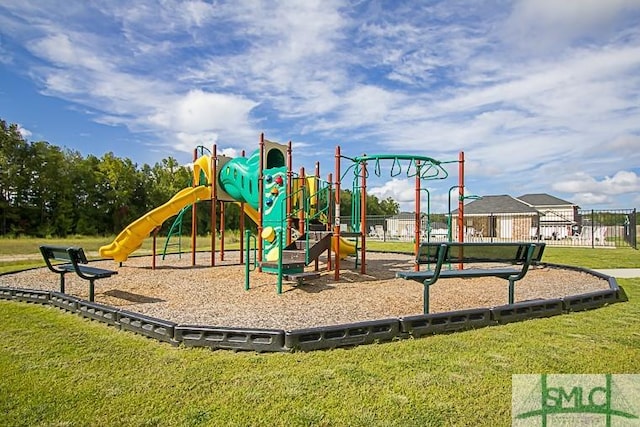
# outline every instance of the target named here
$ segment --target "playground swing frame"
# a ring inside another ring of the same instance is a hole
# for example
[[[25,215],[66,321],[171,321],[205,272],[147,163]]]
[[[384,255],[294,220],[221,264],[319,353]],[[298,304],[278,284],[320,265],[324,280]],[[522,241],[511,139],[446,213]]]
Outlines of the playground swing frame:
[[[443,164],[458,163],[458,186],[459,191],[458,204],[458,230],[462,230],[464,222],[464,151],[459,152],[458,160],[446,161],[439,161],[427,156],[383,154],[364,155],[351,158],[341,154],[341,147],[337,146],[335,152],[335,172],[336,180],[334,184],[335,194],[334,250],[337,254],[341,232],[340,227],[340,190],[341,182],[346,176],[350,169],[354,168],[354,176],[352,185],[354,197],[354,202],[351,206],[359,205],[359,219],[355,224],[359,225],[361,263],[360,268],[361,274],[366,274],[366,219],[367,213],[366,202],[367,194],[368,162],[375,161],[374,172],[377,176],[381,176],[380,160],[392,160],[391,177],[395,177],[402,174],[401,160],[409,160],[407,171],[407,178],[415,177],[414,254],[419,252],[421,236],[420,218],[421,214],[421,208],[420,204],[422,188],[422,180],[446,179],[449,175]],[[340,258],[335,256],[334,280],[338,281],[340,277]],[[343,158],[352,161],[351,165],[341,175],[341,162]],[[458,232],[458,242],[464,242],[463,233]],[[357,216],[356,210],[352,210],[352,223]],[[412,164],[416,172],[411,173]],[[429,172],[434,168],[435,172]],[[356,185],[360,180],[360,186]],[[413,267],[417,270],[419,266]],[[443,176],[439,176],[442,171]]]

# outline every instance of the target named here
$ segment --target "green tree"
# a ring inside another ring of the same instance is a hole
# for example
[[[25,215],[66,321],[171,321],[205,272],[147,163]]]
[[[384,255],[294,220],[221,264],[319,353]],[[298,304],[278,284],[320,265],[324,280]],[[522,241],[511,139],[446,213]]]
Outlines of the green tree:
[[[179,165],[176,159],[172,157],[169,157],[151,167],[145,164],[143,167],[143,173],[149,179],[148,192],[148,199],[151,206],[159,206],[163,204],[179,191],[191,185],[191,172],[186,168]]]
[[[398,202],[396,202],[393,198],[389,197],[388,198],[380,202],[381,210],[382,208],[383,215],[391,216],[396,215],[399,213],[400,207]]]
[[[83,235],[90,235],[111,233],[113,229],[112,221],[111,217],[107,214],[105,207],[106,203],[106,196],[104,192],[106,188],[106,182],[100,168],[100,159],[90,154],[85,160],[78,151],[69,153],[68,161],[70,165],[72,190],[76,197],[75,221],[76,219],[75,233]]]
[[[68,166],[66,157],[59,147],[51,145],[43,140],[31,144],[28,167],[30,179],[30,209],[33,213],[30,222],[36,235],[42,237],[54,235],[65,236],[72,232],[74,223],[73,213],[76,200],[70,184],[70,170]]]
[[[137,175],[136,165],[129,159],[121,159],[116,157],[111,151],[103,156],[99,165],[99,170],[101,186],[104,192],[107,213],[112,220],[113,227],[112,232],[118,232],[135,219],[135,212],[131,211],[137,202],[134,198],[136,191],[139,177]]]
[[[0,119],[0,207],[2,211],[1,229],[3,233],[24,234],[29,228],[29,224],[24,220],[22,209],[28,206],[29,177],[26,169],[26,165],[29,157],[29,146],[20,133],[18,125],[14,124],[9,125],[5,121]]]

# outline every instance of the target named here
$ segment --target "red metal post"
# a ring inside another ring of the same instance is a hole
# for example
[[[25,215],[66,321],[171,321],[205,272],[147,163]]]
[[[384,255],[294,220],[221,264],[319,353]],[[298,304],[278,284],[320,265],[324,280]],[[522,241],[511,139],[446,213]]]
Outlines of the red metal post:
[[[293,206],[293,201],[292,197],[293,189],[293,182],[292,159],[292,143],[293,142],[289,141],[287,147],[287,157],[286,161],[287,173],[287,182],[286,189],[287,193],[286,204],[287,226],[286,239],[287,245],[291,244],[292,240],[292,234],[293,220],[292,216]]]
[[[335,152],[335,199],[334,231],[334,252],[335,256],[334,277],[334,281],[339,281],[340,275],[340,260],[339,253],[340,231],[340,176],[341,178],[340,169],[340,160],[341,156],[340,151],[340,146],[337,146]]]
[[[327,230],[330,231],[332,225],[333,217],[331,208],[333,199],[333,186],[332,182],[333,176],[329,172],[327,180],[328,184],[327,201],[328,206],[327,209]],[[327,271],[330,271],[332,268],[332,245],[330,244],[327,250]]]
[[[258,202],[258,213],[259,221],[257,229],[258,233],[257,242],[258,240],[258,271],[262,273],[262,269],[261,265],[263,257],[263,242],[262,238],[264,207],[264,164],[265,150],[264,133],[260,133],[259,151],[259,168],[258,191],[259,195]]]
[[[360,219],[361,226],[361,237],[360,235],[361,243],[361,269],[360,267],[361,274],[366,274],[366,230],[367,224],[366,220],[367,206],[366,179],[367,171],[367,163],[365,160],[362,164],[362,175],[361,179],[362,183],[361,194],[361,221]]]
[[[240,202],[240,215],[239,219],[240,235],[240,264],[244,264],[244,249],[245,227],[245,211],[244,213],[245,206],[245,202]],[[245,152],[246,151],[242,150],[241,155],[243,157],[245,157]]]
[[[316,182],[315,189],[315,207],[314,205],[315,211],[315,215],[319,215],[318,212],[319,205],[318,190],[319,185],[320,181],[320,163],[316,161],[315,168],[315,184]],[[319,260],[320,259],[316,258],[314,268],[315,266],[315,271],[319,271]]]
[[[415,257],[417,257],[419,252],[420,246],[420,241],[421,233],[420,235],[421,211],[421,189],[420,166],[420,161],[416,160],[415,194],[415,220],[414,249]],[[414,266],[414,271],[419,271],[419,265],[417,262]]]
[[[215,143],[212,148],[211,169],[210,167],[211,187],[211,266],[215,266],[216,235],[217,221],[217,214],[216,210],[217,206],[217,146]]]
[[[225,228],[225,206],[224,202],[220,202],[220,240],[221,238],[220,247],[220,260],[224,262],[224,250]]]
[[[301,167],[299,176],[300,182],[300,190],[297,194],[298,200],[298,215],[299,221],[298,226],[298,230],[301,235],[305,233],[305,217],[306,213],[304,209],[305,205],[306,191],[306,180],[305,171],[304,167]]]
[[[160,227],[155,227],[152,232],[153,238],[152,259],[152,270],[156,270],[156,261],[157,251],[156,249],[157,235],[160,229]]]
[[[196,207],[197,203],[194,201],[192,205],[192,222],[191,245],[191,262],[192,266],[196,266],[196,251],[197,229],[197,214]],[[196,176],[194,171],[193,183],[194,189],[199,183],[199,176]],[[197,159],[197,147],[194,151],[193,161],[194,163],[194,170],[195,172],[195,163]]]
[[[459,191],[458,204],[458,238],[459,242],[464,242],[464,152],[461,151],[459,154],[459,183],[458,187]]]
[[[315,168],[315,184],[316,182],[315,189],[315,206],[314,206],[316,214],[318,214],[319,205],[319,201],[318,194],[320,182],[320,163],[316,161]]]
[[[464,152],[460,150],[459,157],[459,182],[458,189],[459,187],[458,210],[458,238],[459,242],[464,242],[464,160]],[[459,263],[458,268],[463,270],[464,266],[463,263]],[[463,248],[461,248],[461,258]]]

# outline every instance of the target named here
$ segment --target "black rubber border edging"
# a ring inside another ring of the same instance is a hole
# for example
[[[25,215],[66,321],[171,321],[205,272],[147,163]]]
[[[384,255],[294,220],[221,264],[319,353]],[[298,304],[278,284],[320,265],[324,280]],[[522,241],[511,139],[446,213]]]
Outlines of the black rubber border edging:
[[[449,312],[428,314],[291,330],[207,326],[201,325],[180,325],[173,322],[84,300],[58,292],[5,287],[0,287],[0,299],[50,305],[70,313],[76,313],[83,317],[108,324],[119,329],[132,332],[176,346],[181,344],[188,347],[206,347],[213,350],[224,349],[239,351],[274,352],[310,351],[352,346],[459,331],[598,308],[614,303],[628,300],[623,288],[619,287],[615,278],[589,269],[552,263],[540,263],[538,266],[578,271],[593,275],[608,281],[609,289],[555,299],[526,301],[488,308],[476,308]]]

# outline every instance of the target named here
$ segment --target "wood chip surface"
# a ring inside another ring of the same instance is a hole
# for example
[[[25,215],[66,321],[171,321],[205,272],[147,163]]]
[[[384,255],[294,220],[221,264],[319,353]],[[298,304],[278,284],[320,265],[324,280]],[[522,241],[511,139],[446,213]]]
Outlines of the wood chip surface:
[[[117,270],[119,275],[96,281],[95,302],[186,325],[201,325],[227,327],[268,328],[289,330],[422,314],[423,288],[422,283],[394,278],[397,271],[412,270],[414,256],[389,253],[366,253],[366,274],[360,274],[360,267],[354,268],[354,257],[341,261],[340,280],[334,282],[334,271],[327,271],[323,257],[320,262],[321,277],[301,285],[284,281],[282,295],[276,292],[277,275],[254,271],[250,273],[250,290],[245,290],[245,266],[239,264],[239,251],[225,252],[224,262],[216,253],[216,267],[211,267],[211,253],[197,253],[195,268],[191,264],[191,254],[174,255],[156,258],[156,269],[152,271],[152,256],[130,258],[120,267],[112,261],[91,262],[92,266]],[[503,279],[488,277],[465,279],[441,279],[431,287],[430,313],[472,308],[507,305],[508,282]],[[525,278],[516,283],[516,302],[537,299],[550,299],[608,289],[608,281],[586,273],[546,267],[530,268]],[[52,273],[46,267],[0,276],[0,286],[59,291],[59,275]],[[88,300],[88,282],[72,274],[66,274],[66,294]],[[306,271],[313,271],[312,264]]]

